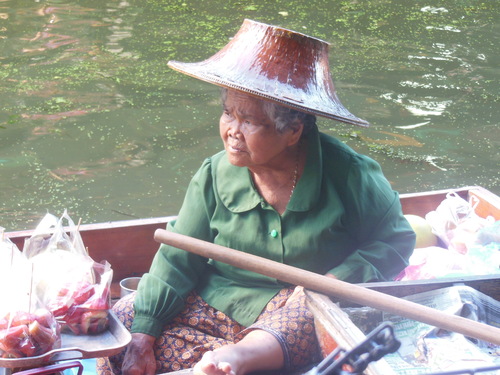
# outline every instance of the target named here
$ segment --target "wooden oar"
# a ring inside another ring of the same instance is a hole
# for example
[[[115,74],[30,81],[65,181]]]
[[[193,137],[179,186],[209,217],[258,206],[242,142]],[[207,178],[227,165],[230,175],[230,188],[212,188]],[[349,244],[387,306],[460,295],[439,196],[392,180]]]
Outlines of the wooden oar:
[[[161,229],[157,229],[154,235],[156,241],[193,253],[243,269],[251,271],[295,285],[300,285],[308,289],[327,295],[395,314],[443,329],[463,334],[463,335],[495,344],[500,346],[500,329],[455,315],[450,314],[422,305],[322,275],[253,255],[211,243]]]

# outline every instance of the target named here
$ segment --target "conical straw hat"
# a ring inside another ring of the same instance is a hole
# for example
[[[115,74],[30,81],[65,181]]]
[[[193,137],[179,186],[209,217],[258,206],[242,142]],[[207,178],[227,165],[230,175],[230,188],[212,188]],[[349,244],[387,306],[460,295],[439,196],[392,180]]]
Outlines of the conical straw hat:
[[[273,101],[300,111],[360,126],[369,126],[368,122],[353,115],[343,106],[337,96],[330,72],[328,56],[329,43],[297,32],[247,19],[229,43],[213,56],[201,62],[190,63],[171,61],[167,64],[175,70],[204,81],[224,87],[241,91],[266,100]]]

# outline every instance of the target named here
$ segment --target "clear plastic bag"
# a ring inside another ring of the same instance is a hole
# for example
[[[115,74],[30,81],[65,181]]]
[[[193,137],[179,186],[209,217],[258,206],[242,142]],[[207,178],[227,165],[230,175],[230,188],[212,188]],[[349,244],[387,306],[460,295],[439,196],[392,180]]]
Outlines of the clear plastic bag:
[[[477,242],[478,234],[483,227],[491,224],[490,220],[479,217],[475,212],[475,208],[479,202],[467,201],[454,192],[450,192],[435,210],[426,214],[425,218],[432,228],[433,233],[439,237],[449,250],[453,250],[462,254],[467,253],[469,247]]]
[[[111,306],[110,297],[110,287],[112,276],[112,270],[109,262],[101,263],[93,262],[93,270],[96,276],[96,280],[93,284],[83,281],[66,284],[61,288],[59,293],[48,301],[48,305],[62,324],[63,329],[78,335],[81,334],[94,334],[102,332],[108,328],[109,321],[108,316],[108,312]]]
[[[103,332],[108,326],[108,311],[111,307],[110,294],[110,287],[112,279],[112,270],[109,262],[99,263],[95,262],[88,254],[78,229],[65,210],[62,218],[58,219],[48,213],[37,227],[32,237],[25,242],[23,252],[33,265],[36,286],[38,291],[44,296],[44,301],[62,326],[63,330],[77,334],[91,334]],[[62,225],[66,222],[67,226]]]
[[[0,228],[0,285],[3,285],[0,289],[0,327],[0,358],[21,358],[41,355],[53,349],[60,348],[61,344],[60,327],[53,314],[47,309],[34,291],[32,284],[32,270],[29,263],[16,246],[8,239],[3,237],[3,228]]]
[[[415,249],[409,260],[409,265],[394,279],[404,281],[476,275],[491,275],[500,273],[500,243],[496,242],[500,239],[500,224],[491,217],[485,219],[475,214],[475,209],[478,203],[473,196],[469,202],[454,192],[450,192],[434,211],[428,213],[425,218],[430,225],[434,234],[439,237],[445,248],[434,246],[419,249]]]

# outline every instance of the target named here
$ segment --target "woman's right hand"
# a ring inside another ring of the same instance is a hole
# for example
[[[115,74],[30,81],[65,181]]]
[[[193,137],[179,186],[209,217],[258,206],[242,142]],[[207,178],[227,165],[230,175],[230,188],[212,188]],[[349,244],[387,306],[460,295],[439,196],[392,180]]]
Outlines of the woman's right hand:
[[[156,371],[156,361],[153,348],[156,337],[141,333],[133,333],[131,341],[128,346],[125,355],[122,366],[122,375],[154,375]]]

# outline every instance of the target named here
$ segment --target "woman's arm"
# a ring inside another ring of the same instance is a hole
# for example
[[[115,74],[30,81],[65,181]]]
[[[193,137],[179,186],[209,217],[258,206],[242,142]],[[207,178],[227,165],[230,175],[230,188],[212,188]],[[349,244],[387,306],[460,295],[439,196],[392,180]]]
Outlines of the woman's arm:
[[[346,258],[342,264],[329,271],[340,279],[350,282],[364,282],[380,280],[390,280],[407,266],[409,257],[413,251],[415,243],[415,234],[403,215],[398,194],[392,190],[391,186],[382,173],[380,166],[375,161],[360,155],[353,163],[348,173],[346,195],[346,228],[357,244],[357,248]]]
[[[158,337],[164,325],[182,310],[186,295],[197,285],[208,261],[204,258],[167,245],[161,245],[155,256],[149,272],[145,274],[140,282],[134,305],[135,313],[132,329],[132,333],[144,333],[152,336]],[[176,221],[169,223],[166,229],[211,242],[213,238],[210,228],[210,218],[214,202],[212,186],[211,167],[210,159],[207,159],[190,182],[183,204]]]

